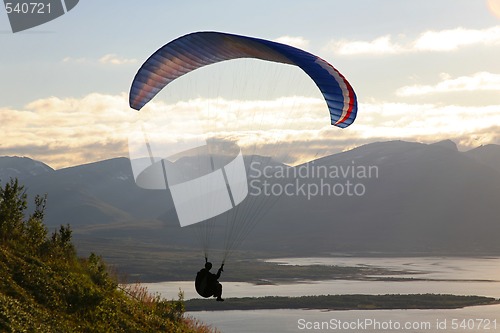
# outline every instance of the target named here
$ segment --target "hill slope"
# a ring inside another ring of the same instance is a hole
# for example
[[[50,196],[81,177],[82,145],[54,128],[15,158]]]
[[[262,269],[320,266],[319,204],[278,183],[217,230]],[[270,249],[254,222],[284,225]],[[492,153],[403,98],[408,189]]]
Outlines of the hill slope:
[[[110,276],[104,263],[99,257],[93,254],[86,259],[77,258],[71,239],[71,230],[69,226],[61,228],[49,238],[43,224],[44,210],[44,202],[38,199],[35,212],[29,216],[22,215],[26,203],[22,188],[15,180],[0,188],[0,332],[7,332],[210,332],[207,328],[183,316],[184,306],[182,301],[169,301],[150,296],[141,289],[129,289],[127,293],[118,287],[116,279]]]

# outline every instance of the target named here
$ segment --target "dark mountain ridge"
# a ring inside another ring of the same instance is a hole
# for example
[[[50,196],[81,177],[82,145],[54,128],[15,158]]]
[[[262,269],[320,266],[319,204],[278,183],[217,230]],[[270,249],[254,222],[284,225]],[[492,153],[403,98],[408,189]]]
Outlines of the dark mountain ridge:
[[[447,140],[433,144],[400,141],[376,142],[341,153],[320,158],[293,168],[274,162],[264,164],[277,169],[315,168],[319,170],[352,170],[344,174],[312,175],[303,178],[297,171],[270,181],[281,186],[303,184],[308,189],[336,189],[337,193],[318,194],[306,196],[300,191],[291,195],[282,195],[258,222],[241,247],[244,251],[256,251],[294,255],[317,255],[336,252],[407,254],[411,253],[472,255],[481,254],[500,254],[500,244],[497,240],[500,233],[500,162],[500,145],[489,145],[460,153],[452,141]],[[124,157],[57,170],[53,170],[36,161],[17,160],[20,165],[40,165],[36,168],[20,168],[12,161],[0,163],[0,172],[3,182],[9,177],[18,177],[25,183],[30,195],[48,193],[47,223],[52,227],[68,223],[72,225],[77,243],[88,244],[103,243],[112,251],[124,246],[123,240],[140,243],[146,246],[183,247],[191,248],[199,245],[189,228],[180,228],[169,191],[141,189],[135,185],[129,160]],[[346,182],[357,187],[359,194],[348,195]],[[266,160],[259,157],[246,157],[247,171],[251,161]],[[359,173],[371,167],[373,174]],[[87,245],[83,245],[82,252],[92,251]],[[244,201],[242,211],[246,206],[253,208]],[[270,200],[262,194],[260,200]],[[341,187],[345,192],[339,195]]]

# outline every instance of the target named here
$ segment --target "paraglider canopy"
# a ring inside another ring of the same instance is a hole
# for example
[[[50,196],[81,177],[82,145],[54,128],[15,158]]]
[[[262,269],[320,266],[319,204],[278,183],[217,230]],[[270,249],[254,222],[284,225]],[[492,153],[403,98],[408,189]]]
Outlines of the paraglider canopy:
[[[322,93],[330,111],[331,124],[344,129],[355,121],[357,110],[356,96],[352,87],[342,74],[326,61],[315,55],[291,46],[267,40],[218,32],[196,32],[178,38],[163,46],[149,57],[136,74],[130,90],[129,103],[132,108],[139,110],[147,103],[162,89],[174,80],[185,74],[204,66],[227,60],[242,58],[253,58],[282,63],[298,66],[312,78]]]

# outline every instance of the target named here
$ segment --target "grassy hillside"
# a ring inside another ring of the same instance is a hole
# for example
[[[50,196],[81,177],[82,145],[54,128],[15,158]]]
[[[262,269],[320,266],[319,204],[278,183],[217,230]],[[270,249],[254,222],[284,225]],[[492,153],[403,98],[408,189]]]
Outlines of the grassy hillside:
[[[22,186],[14,179],[0,188],[0,332],[174,332],[213,332],[210,328],[184,316],[184,305],[181,294],[178,300],[170,301],[149,295],[144,289],[135,287],[124,290],[119,288],[116,278],[110,275],[103,261],[98,255],[92,254],[87,258],[78,258],[71,241],[71,230],[69,226],[61,226],[59,230],[49,236],[43,221],[47,197],[37,196],[35,200],[36,208],[32,215],[26,216],[27,196]]]

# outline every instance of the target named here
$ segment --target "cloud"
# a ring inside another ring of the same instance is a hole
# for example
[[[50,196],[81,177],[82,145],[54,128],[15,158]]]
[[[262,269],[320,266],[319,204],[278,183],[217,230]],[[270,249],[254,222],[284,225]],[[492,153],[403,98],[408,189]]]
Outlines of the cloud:
[[[87,63],[88,61],[88,59],[84,57],[75,58],[73,57],[65,57],[64,59],[63,57],[63,62],[66,63],[75,63],[80,64]]]
[[[119,55],[113,54],[107,54],[98,59],[101,64],[121,65],[128,64],[133,64],[137,63],[137,59],[130,59],[118,56]]]
[[[423,51],[451,51],[459,49],[461,47],[475,45],[496,45],[500,44],[500,25],[485,29],[469,29],[461,28],[439,31],[429,31],[422,33],[416,41],[413,44],[412,50]]]
[[[474,45],[500,45],[500,26],[493,26],[493,27],[482,29],[467,29],[459,27],[454,29],[450,29],[438,31],[426,31],[422,33],[414,40],[409,40],[404,36],[398,36],[398,42],[392,42],[393,37],[389,35],[382,36],[370,41],[357,41],[347,40],[331,41],[327,44],[326,49],[341,55],[358,55],[367,54],[371,55],[398,54],[417,52],[447,52]]]
[[[327,48],[334,51],[335,53],[345,55],[368,54],[378,55],[387,54],[394,54],[404,52],[403,46],[393,43],[389,34],[385,36],[379,37],[372,41],[350,41],[348,40],[332,41],[328,44]]]
[[[52,97],[35,100],[21,109],[0,108],[0,117],[2,121],[2,140],[0,144],[0,155],[24,155],[43,161],[56,168],[128,155],[128,142],[130,138],[134,139],[134,130],[145,128],[155,150],[165,154],[175,152],[180,146],[215,138],[237,142],[246,154],[272,155],[292,164],[298,163],[374,141],[397,140],[432,142],[450,138],[455,140],[464,148],[471,148],[480,144],[495,143],[500,145],[500,106],[443,106],[435,104],[415,104],[376,102],[359,104],[358,118],[353,125],[344,130],[331,126],[323,99],[296,96],[279,98],[271,100],[229,100],[221,98],[207,99],[200,98],[172,103],[152,101],[140,112],[133,111],[128,107],[126,94],[108,95],[94,93],[80,98],[62,98]]]
[[[87,64],[98,63],[106,65],[117,65],[136,64],[138,60],[117,56],[119,55],[113,54],[105,54],[97,60],[95,59],[91,59],[84,57],[67,57],[63,58],[62,62],[64,63],[83,64]]]
[[[275,39],[273,41],[293,46],[302,49],[307,49],[309,46],[309,40],[308,40],[303,37],[299,36],[293,37],[295,36],[289,36],[285,35],[287,36],[282,36]]]
[[[54,167],[61,167],[118,156],[125,156],[126,151],[126,142],[122,139],[123,127],[127,123],[128,115],[134,113],[128,109],[126,94],[116,96],[97,94],[90,94],[80,99],[72,98],[61,99],[56,97],[51,97],[35,100],[21,109],[0,108],[0,117],[2,121],[2,141],[0,145],[0,155],[26,155],[45,162]],[[121,145],[123,149],[118,149]]]
[[[441,75],[442,81],[434,85],[419,85],[405,86],[400,88],[395,92],[399,96],[411,96],[451,92],[474,91],[500,91],[500,74],[496,74],[487,72],[479,72],[469,76],[463,76],[455,78],[451,78],[449,74],[443,73]]]
[[[500,106],[496,105],[479,107],[465,106],[442,106],[434,104],[383,103],[379,104],[364,105],[365,114],[369,114],[368,118],[379,118],[378,121],[360,118],[356,128],[360,136],[364,136],[372,141],[379,140],[404,140],[431,143],[446,139],[450,139],[456,142],[462,150],[472,149],[482,144],[500,144],[499,124],[500,118]]]

